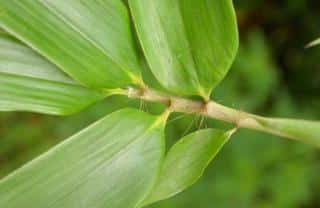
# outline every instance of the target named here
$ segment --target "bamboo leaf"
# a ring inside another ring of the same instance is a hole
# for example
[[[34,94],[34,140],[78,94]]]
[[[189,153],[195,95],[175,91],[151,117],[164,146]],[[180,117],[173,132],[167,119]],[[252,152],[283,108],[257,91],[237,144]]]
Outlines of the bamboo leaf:
[[[126,109],[111,114],[60,144],[5,178],[0,183],[0,207],[13,208],[29,207],[36,208],[48,207],[53,208],[73,208],[77,207],[112,208],[133,208],[141,201],[150,190],[155,180],[161,162],[164,149],[164,123],[162,119],[134,109]]]
[[[317,39],[313,41],[306,45],[306,48],[310,48],[316,46],[320,44],[320,38],[318,39]]]
[[[208,129],[204,130],[201,130],[186,136],[176,143],[170,150],[165,158],[164,163],[157,182],[153,190],[149,196],[145,201],[145,205],[148,204],[171,197],[184,190],[196,182],[201,176],[208,165],[218,153],[226,142],[228,141],[234,130],[226,132],[213,129]]]
[[[118,88],[133,83],[140,83],[139,63],[136,54],[134,42],[132,37],[128,12],[125,6],[121,1],[73,0],[64,1],[50,0],[26,0],[22,1],[16,0],[0,0],[0,25],[12,34],[36,50],[55,64],[72,77],[90,87],[97,88]]]
[[[91,104],[106,97],[109,93],[103,93],[98,91],[90,90],[81,86],[72,80],[57,68],[53,65],[24,45],[15,39],[1,32],[0,37],[0,111],[29,111],[49,114],[64,115],[74,113],[79,111]]]
[[[169,90],[175,93],[185,95],[199,95],[207,99],[211,91],[224,77],[228,71],[237,51],[238,45],[238,37],[236,21],[233,5],[231,0],[200,0],[196,1],[192,0],[178,0],[174,1],[170,0],[153,1],[147,0],[129,0],[129,4],[141,44],[152,71],[161,84]]]

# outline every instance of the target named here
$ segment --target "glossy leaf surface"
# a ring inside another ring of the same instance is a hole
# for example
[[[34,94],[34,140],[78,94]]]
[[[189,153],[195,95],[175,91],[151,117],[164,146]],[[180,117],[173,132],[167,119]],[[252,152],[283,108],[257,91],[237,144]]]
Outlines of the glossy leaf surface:
[[[121,1],[73,0],[64,1],[62,0],[28,0],[21,1],[17,0],[0,0],[0,25],[15,36],[36,50],[55,64],[72,77],[90,87],[97,88],[115,88],[140,81],[139,63],[136,54],[134,42],[130,25],[130,21],[127,9]]]
[[[24,45],[15,39],[1,32],[0,37],[0,111],[28,111],[59,115],[64,115],[74,113],[79,111],[91,104],[107,96],[108,94],[88,89],[76,83],[53,65]]]
[[[202,175],[205,169],[229,139],[233,132],[231,131],[226,132],[213,129],[207,129],[205,130],[201,130],[186,136],[176,143],[167,154],[164,161],[160,175],[154,189],[145,201],[145,204],[149,204],[161,200],[168,198],[184,190],[196,182]]]
[[[141,44],[151,69],[154,74],[161,84],[169,90],[177,94],[188,95],[199,95],[203,97],[208,98],[212,89],[222,80],[228,71],[237,51],[238,45],[238,35],[235,14],[231,0],[178,0],[174,1],[170,0],[153,1],[147,0],[129,0],[129,4]]]
[[[48,207],[53,208],[78,208],[82,207],[109,208],[132,208],[144,198],[154,183],[162,158],[164,147],[164,137],[163,133],[164,123],[159,118],[137,110],[126,109],[111,114],[77,134],[73,136],[5,178],[0,183],[0,207],[13,208],[29,207],[38,208]]]

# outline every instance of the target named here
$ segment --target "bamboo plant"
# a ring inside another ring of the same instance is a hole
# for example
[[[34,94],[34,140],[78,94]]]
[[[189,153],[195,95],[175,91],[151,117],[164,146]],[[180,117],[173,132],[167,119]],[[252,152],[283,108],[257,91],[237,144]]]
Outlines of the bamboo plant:
[[[155,202],[166,199],[182,191],[197,181],[208,165],[223,146],[240,127],[264,132],[307,143],[320,147],[320,122],[279,118],[268,118],[223,106],[210,98],[215,88],[227,74],[237,53],[239,41],[235,11],[231,0],[127,0],[0,0],[0,107],[0,111],[23,111],[62,116],[74,114],[112,95],[120,96],[163,104],[167,108],[158,116],[137,109],[127,108],[111,113],[48,151],[7,176],[0,181],[0,207],[13,208],[29,207],[36,208],[48,207],[53,208],[134,208],[146,206]],[[235,126],[228,131],[209,128],[196,131],[182,138],[166,152],[164,131],[168,117],[174,112],[199,115],[231,123]],[[155,87],[143,77],[145,70],[150,71],[161,87]]]

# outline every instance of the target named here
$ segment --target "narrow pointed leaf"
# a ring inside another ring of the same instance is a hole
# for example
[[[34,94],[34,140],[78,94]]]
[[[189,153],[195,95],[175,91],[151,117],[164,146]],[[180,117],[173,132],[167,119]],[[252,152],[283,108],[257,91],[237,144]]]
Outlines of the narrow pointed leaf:
[[[271,118],[259,117],[255,117],[256,122],[257,121],[258,125],[254,125],[253,128],[257,127],[257,129],[261,130],[289,138],[303,142],[309,144],[320,147],[320,122],[318,121],[297,120],[293,119],[281,119]]]
[[[65,1],[61,0],[26,0],[22,1],[16,0],[0,0],[0,25],[21,40],[29,45],[51,61],[72,77],[88,86],[95,88],[115,88],[124,86],[133,82],[140,82],[139,64],[136,54],[130,26],[130,21],[127,9],[121,1],[106,1],[88,0],[84,1],[74,0]]]
[[[320,44],[320,38],[318,39],[317,39],[313,41],[308,44],[307,44],[306,48],[308,48],[316,46]]]
[[[231,0],[163,0],[159,1],[143,0],[129,0],[129,4],[141,44],[152,71],[161,84],[169,90],[178,94],[187,95],[200,95],[207,98],[212,90],[224,77],[228,71],[237,51],[238,45],[238,37],[236,21],[233,5]]]
[[[91,207],[98,208],[132,208],[144,198],[154,183],[162,158],[164,146],[163,122],[159,121],[159,118],[137,110],[126,109],[111,114],[60,144],[7,177],[0,181],[0,207],[13,208],[29,207],[36,208],[48,207],[53,208],[87,208]]]
[[[79,111],[91,104],[107,96],[106,93],[90,90],[76,83],[68,77],[56,67],[27,47],[15,39],[1,32],[0,37],[0,111],[28,111],[59,115],[64,115],[74,113]]]
[[[201,130],[186,136],[176,143],[170,150],[165,158],[157,183],[155,185],[153,190],[149,196],[145,201],[145,204],[149,204],[161,200],[168,198],[184,190],[196,182],[201,176],[208,165],[218,153],[226,142],[228,141],[233,131],[226,132],[213,129],[207,129],[205,130]]]

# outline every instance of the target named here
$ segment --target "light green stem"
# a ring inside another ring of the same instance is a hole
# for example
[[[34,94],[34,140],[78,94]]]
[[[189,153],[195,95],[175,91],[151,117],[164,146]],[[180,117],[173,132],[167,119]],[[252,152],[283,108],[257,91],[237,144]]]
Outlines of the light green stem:
[[[131,88],[126,89],[122,94],[126,94],[130,98],[134,98],[152,102],[162,103],[168,107],[170,111],[192,114],[197,114],[231,123],[240,128],[245,128],[252,129],[277,135],[292,139],[299,140],[320,147],[320,122],[301,120],[288,119],[272,118],[268,118],[248,113],[230,108],[222,105],[213,101],[203,102],[169,95],[147,88],[143,89]]]

